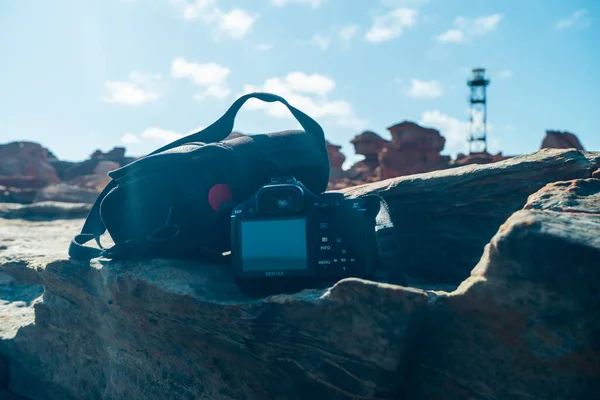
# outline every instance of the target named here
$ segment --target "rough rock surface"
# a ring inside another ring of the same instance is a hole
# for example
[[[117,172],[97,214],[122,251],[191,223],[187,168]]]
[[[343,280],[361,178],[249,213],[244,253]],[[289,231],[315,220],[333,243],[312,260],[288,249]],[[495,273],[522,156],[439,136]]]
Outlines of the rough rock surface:
[[[20,188],[0,186],[0,202],[28,204],[34,202],[38,189],[32,188]]]
[[[350,196],[356,196],[373,191],[381,193],[389,202],[396,225],[400,227],[399,234],[400,241],[405,249],[404,265],[409,275],[427,282],[442,282],[458,284],[468,277],[471,270],[478,261],[484,247],[494,235],[498,227],[514,212],[521,208],[529,196],[550,182],[590,177],[600,164],[600,153],[553,149],[543,149],[529,155],[516,157],[492,164],[482,165],[472,165],[387,180],[342,190]]]
[[[548,130],[541,144],[541,148],[574,148],[578,150],[584,150],[582,145],[577,136],[572,133],[565,131],[565,132]]]
[[[0,218],[11,219],[38,220],[49,220],[64,219],[85,218],[91,208],[91,204],[87,203],[72,203],[50,202],[40,202],[38,203],[25,205],[9,203],[0,203]],[[6,237],[10,237],[9,232],[6,232]]]
[[[506,159],[510,158],[510,156],[504,156],[501,152],[494,155],[487,152],[481,152],[479,153],[471,153],[467,155],[461,153],[457,154],[457,158],[450,163],[454,166],[462,166],[472,164],[487,164],[505,160]]]
[[[388,128],[392,136],[392,141],[384,146],[379,155],[379,161],[381,178],[385,179],[394,177],[420,173],[443,169],[448,167],[451,157],[439,155],[445,144],[445,138],[441,136],[438,130],[430,128],[424,128],[413,122],[407,121],[402,122]]]
[[[53,185],[51,185],[37,191],[34,201],[37,202],[53,201],[58,202],[87,203],[93,203],[98,196],[98,191],[95,189],[86,188],[64,183]]]
[[[256,298],[243,293],[233,283],[229,268],[217,265],[201,265],[185,261],[113,262],[88,265],[53,257],[43,258],[20,254],[17,245],[0,259],[4,272],[28,285],[27,293],[33,293],[43,284],[44,296],[33,299],[28,295],[5,304],[2,310],[5,315],[16,300],[21,302],[21,312],[0,323],[4,340],[0,342],[0,352],[10,360],[10,390],[31,399],[186,399],[190,398],[215,399],[396,398],[411,349],[406,344],[414,341],[415,326],[428,297],[424,291],[354,279],[342,280],[329,289],[308,289],[295,294]],[[55,242],[55,255],[66,248],[64,239],[61,247]]]
[[[600,179],[582,179],[550,184],[531,196],[524,209],[512,215],[499,229],[469,278],[453,293],[440,295],[431,306],[424,325],[420,332],[418,348],[412,370],[409,399],[525,399],[590,400],[598,398],[600,391]]]
[[[40,178],[28,176],[20,176],[4,175],[0,175],[0,186],[11,188],[22,189],[30,188],[35,189],[42,188],[48,184],[47,180]]]

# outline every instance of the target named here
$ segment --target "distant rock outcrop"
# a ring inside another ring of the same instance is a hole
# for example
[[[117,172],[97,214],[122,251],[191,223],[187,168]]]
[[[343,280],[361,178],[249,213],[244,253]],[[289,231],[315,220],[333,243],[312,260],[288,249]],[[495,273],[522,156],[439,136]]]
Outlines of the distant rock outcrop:
[[[56,167],[58,172],[62,180],[68,182],[87,175],[94,175],[97,165],[103,162],[108,161],[115,163],[114,165],[123,166],[135,160],[135,157],[127,157],[125,154],[127,150],[123,147],[116,147],[106,153],[98,150],[91,154],[89,159],[81,162],[65,164],[61,164],[57,160]]]
[[[471,153],[467,155],[461,154],[463,153],[458,153],[456,159],[450,163],[454,166],[460,166],[472,164],[486,164],[501,161],[512,157],[510,156],[505,156],[500,152],[495,155],[488,153],[486,150],[485,152]]]
[[[364,159],[355,163],[350,169],[349,174],[353,179],[361,179],[367,182],[375,178],[378,178],[380,174],[379,169],[379,155],[382,150],[389,141],[372,131],[365,131],[355,137],[350,141],[354,146],[356,154],[364,156]]]
[[[14,185],[15,179],[22,179],[22,181],[14,186],[22,188],[38,187],[46,185],[61,182],[55,170],[48,161],[48,155],[47,150],[37,143],[22,141],[0,145],[0,185],[6,186],[10,186]],[[30,182],[34,186],[28,186],[23,183]],[[11,180],[12,184],[7,184],[7,179]]]
[[[578,150],[584,150],[583,146],[575,134],[565,131],[561,132],[561,131],[546,130],[546,135],[541,144],[541,148],[574,148]]]
[[[443,156],[440,154],[444,147],[445,143],[445,138],[435,129],[422,127],[414,122],[405,121],[388,128],[392,136],[391,142],[385,145],[379,155],[379,162],[381,170],[381,178],[385,179],[393,177],[433,171],[448,168],[451,159],[450,156]]]
[[[330,180],[334,182],[338,181],[342,178],[344,173],[343,168],[343,163],[345,162],[345,158],[344,154],[340,152],[341,146],[333,144],[326,140],[326,147],[328,154],[330,166]]]

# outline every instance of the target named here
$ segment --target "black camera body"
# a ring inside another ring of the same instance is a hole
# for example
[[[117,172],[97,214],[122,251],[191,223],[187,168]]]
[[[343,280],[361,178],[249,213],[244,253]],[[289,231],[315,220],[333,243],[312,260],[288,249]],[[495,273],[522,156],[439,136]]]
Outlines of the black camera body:
[[[340,279],[346,277],[372,278],[375,272],[375,253],[377,248],[375,234],[375,220],[379,207],[378,203],[369,198],[347,199],[342,193],[330,192],[314,194],[293,177],[272,178],[271,183],[260,188],[253,197],[235,207],[231,215],[231,253],[234,276],[237,281],[271,278],[283,278]]]

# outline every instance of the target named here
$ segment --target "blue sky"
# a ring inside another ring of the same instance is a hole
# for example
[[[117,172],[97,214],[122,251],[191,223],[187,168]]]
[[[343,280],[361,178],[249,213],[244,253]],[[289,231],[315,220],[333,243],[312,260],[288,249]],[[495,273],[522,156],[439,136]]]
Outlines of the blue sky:
[[[0,78],[0,143],[16,140],[33,140],[51,149],[60,159],[81,160],[98,148],[105,150],[124,144],[131,155],[143,155],[173,139],[211,123],[221,115],[238,95],[255,89],[277,92],[322,123],[329,141],[342,145],[349,162],[357,159],[348,140],[366,128],[390,138],[386,128],[405,119],[440,129],[447,140],[445,155],[466,150],[468,91],[466,83],[471,67],[484,66],[492,82],[488,89],[489,150],[506,154],[520,154],[538,150],[546,129],[567,130],[576,133],[587,150],[600,150],[600,78],[600,1],[519,0],[495,1],[469,0],[126,0],[4,0],[0,2],[0,53],[3,57]],[[251,101],[240,114],[234,129],[247,133],[259,133],[297,127],[284,109]]]

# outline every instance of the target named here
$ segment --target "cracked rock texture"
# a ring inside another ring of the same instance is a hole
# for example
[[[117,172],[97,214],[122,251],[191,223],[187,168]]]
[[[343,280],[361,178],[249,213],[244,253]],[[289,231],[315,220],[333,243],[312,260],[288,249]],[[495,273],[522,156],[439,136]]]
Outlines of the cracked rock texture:
[[[456,291],[440,296],[428,310],[428,316],[420,332],[417,356],[412,365],[411,398],[422,399],[588,399],[597,399],[600,392],[600,179],[582,179],[550,184],[531,196],[524,209],[513,214],[500,228],[486,248],[482,258],[469,277]]]
[[[349,190],[350,196],[376,191],[389,198],[401,238],[427,238],[428,243],[410,241],[403,255],[416,289],[350,278],[326,288],[262,297],[250,296],[233,284],[228,266],[169,260],[81,263],[66,259],[68,242],[84,220],[67,218],[46,220],[31,209],[25,218],[0,218],[0,398],[21,399],[131,399],[482,399],[596,399],[600,389],[600,180],[589,178],[599,165],[600,154],[566,150],[548,150],[490,165],[478,165],[390,180]],[[468,267],[466,281],[442,291],[439,284],[457,281]]]
[[[600,153],[560,149],[544,149],[528,155],[516,157],[496,163],[483,165],[472,165],[428,173],[406,176],[350,188],[343,190],[349,196],[358,196],[371,192],[378,192],[389,202],[404,252],[403,264],[411,278],[426,284],[445,283],[457,285],[469,276],[471,270],[480,258],[484,247],[510,215],[523,207],[529,196],[549,183],[591,177],[593,172],[600,167]]]

